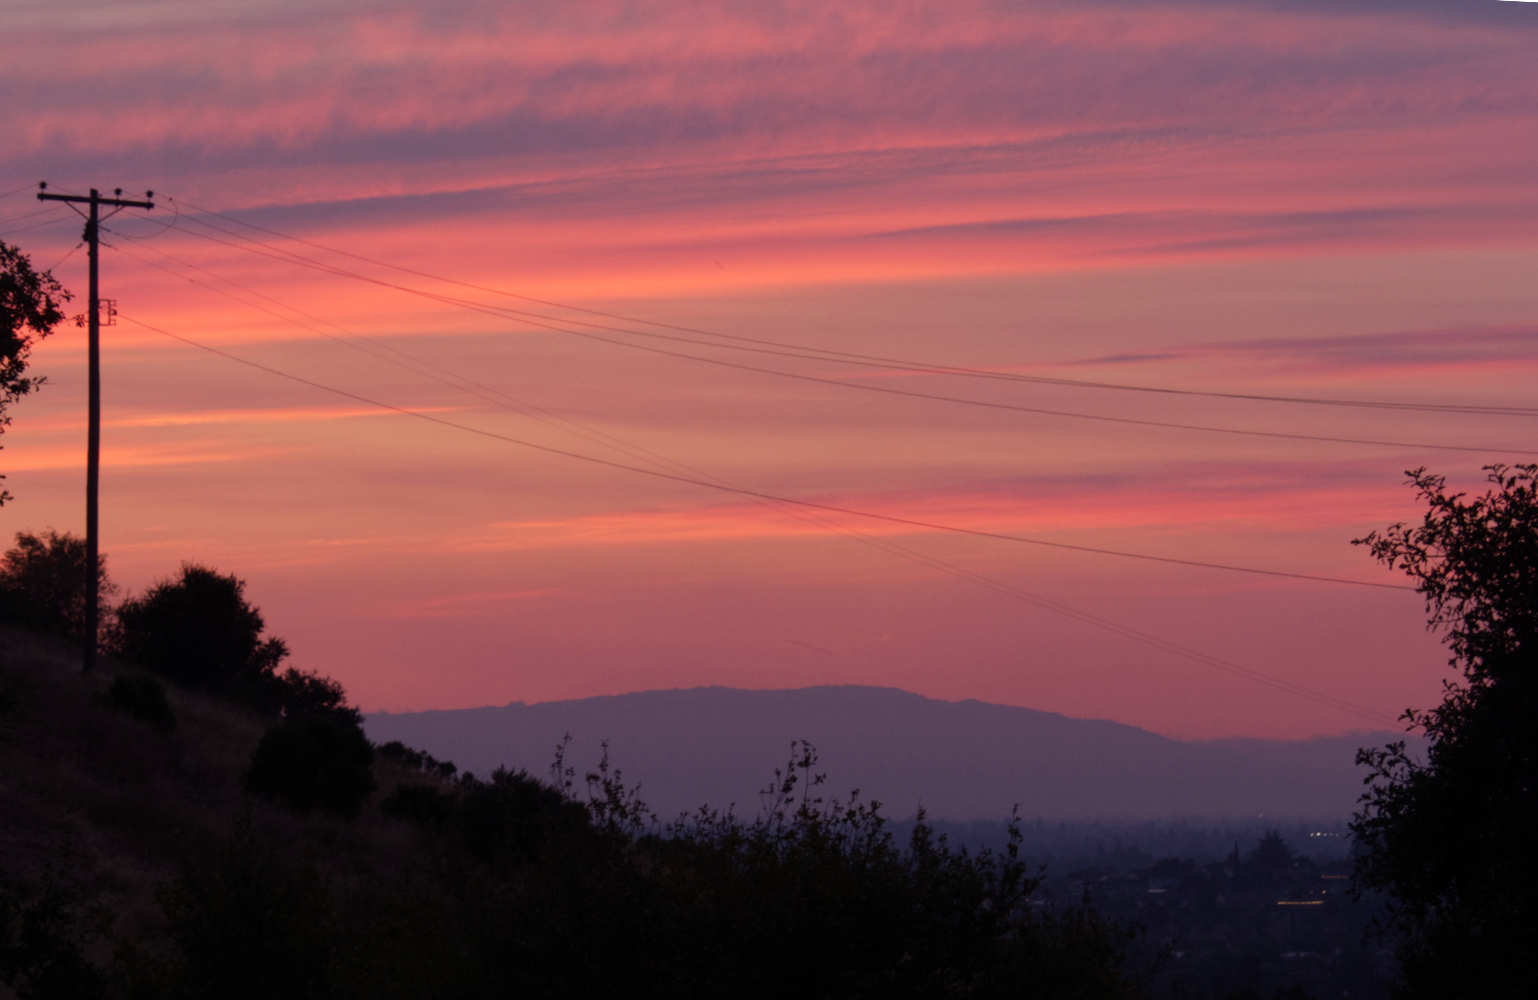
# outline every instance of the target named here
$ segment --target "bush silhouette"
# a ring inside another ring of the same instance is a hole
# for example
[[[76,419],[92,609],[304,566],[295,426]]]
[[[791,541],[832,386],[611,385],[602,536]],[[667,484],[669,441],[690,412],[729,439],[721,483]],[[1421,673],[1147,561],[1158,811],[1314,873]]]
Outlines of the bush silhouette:
[[[51,872],[45,876],[42,891],[28,900],[0,889],[0,982],[10,987],[21,1000],[93,1000],[103,995],[107,977],[87,958],[82,944],[88,935],[89,915],[84,895],[59,881]]]
[[[441,761],[428,753],[411,748],[399,741],[390,741],[377,748],[381,757],[397,761],[424,773],[435,774],[444,778],[452,778],[459,770],[452,761]]]
[[[361,726],[362,713],[346,703],[345,691],[336,680],[291,668],[279,673],[278,668],[289,652],[282,639],[262,636],[265,624],[262,614],[244,598],[245,582],[196,563],[184,563],[177,578],[157,583],[140,596],[127,599],[119,607],[107,647],[118,656],[185,687],[213,692],[270,714],[289,718],[324,714],[347,726]]]
[[[1128,931],[1080,909],[1049,917],[1030,908],[1030,895],[1039,883],[1019,856],[1017,824],[1005,853],[956,851],[921,823],[904,843],[893,836],[875,803],[825,801],[817,795],[816,752],[805,746],[765,793],[765,810],[754,820],[708,811],[663,825],[604,762],[587,779],[586,801],[576,792],[576,776],[557,762],[555,785],[501,769],[487,781],[466,777],[451,785],[405,784],[380,808],[391,815],[415,820],[444,863],[445,912],[461,923],[456,933],[476,980],[465,996],[681,996],[885,998],[1133,997],[1139,993],[1121,970]]]
[[[176,729],[176,719],[167,699],[165,689],[152,678],[118,676],[106,693],[93,696],[92,704],[124,713],[148,725],[158,733],[167,734]]]
[[[263,677],[270,677],[288,651],[280,638],[262,639],[264,623],[261,613],[244,599],[244,582],[195,563],[183,563],[178,578],[160,582],[138,597],[126,599],[118,609],[111,646],[120,656],[188,688],[227,691],[238,688],[260,688]]]
[[[289,718],[269,728],[254,751],[245,780],[247,791],[301,813],[319,809],[348,819],[358,813],[362,803],[376,786],[372,771],[374,749],[360,729],[323,714]]]
[[[18,532],[15,537],[16,545],[0,559],[0,620],[32,630],[83,641],[86,627],[87,589],[89,578],[84,540],[72,534],[49,530],[41,534]],[[109,621],[111,612],[107,599],[117,590],[108,577],[103,556],[98,563],[99,621]]]
[[[314,716],[327,716],[343,724],[355,727],[361,726],[363,719],[361,711],[347,704],[345,691],[340,683],[333,679],[290,668],[280,676],[269,675],[262,679],[266,703],[275,703],[277,708],[285,717]]]

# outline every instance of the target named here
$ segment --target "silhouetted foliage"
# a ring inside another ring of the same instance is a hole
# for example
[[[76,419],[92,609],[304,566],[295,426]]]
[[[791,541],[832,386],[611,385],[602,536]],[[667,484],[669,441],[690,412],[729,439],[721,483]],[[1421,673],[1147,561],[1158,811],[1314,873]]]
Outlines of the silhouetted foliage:
[[[1474,499],[1447,492],[1444,478],[1418,470],[1408,475],[1429,509],[1420,525],[1397,524],[1360,540],[1381,561],[1410,575],[1426,600],[1430,628],[1442,632],[1462,680],[1446,683],[1442,705],[1427,711],[1406,711],[1405,720],[1430,738],[1424,763],[1414,758],[1402,743],[1357,755],[1370,769],[1370,788],[1352,828],[1362,849],[1355,868],[1355,883],[1361,890],[1386,889],[1392,896],[1388,927],[1398,935],[1402,977],[1399,992],[1404,997],[1538,996],[1538,859],[1533,852],[1533,831],[1538,828],[1538,552],[1538,465],[1486,467],[1492,488]]]
[[[347,703],[345,691],[340,683],[333,679],[290,668],[268,685],[283,715],[287,718],[310,716],[324,716],[344,725],[361,727],[363,720],[361,711]]]
[[[188,688],[221,690],[254,685],[264,675],[271,675],[288,651],[280,638],[262,639],[264,622],[258,610],[244,599],[244,582],[195,563],[184,563],[177,578],[155,584],[142,595],[125,600],[117,611],[117,624],[112,645],[117,654]]]
[[[361,712],[346,703],[343,687],[334,680],[291,668],[278,672],[289,651],[282,639],[262,636],[265,625],[261,612],[244,598],[245,582],[195,563],[184,563],[177,578],[158,582],[141,595],[127,599],[118,608],[107,646],[117,655],[188,688],[215,692],[270,714],[289,718],[322,714],[350,727],[362,724]]]
[[[255,750],[245,780],[248,792],[271,799],[292,810],[302,812],[319,809],[344,818],[356,815],[363,801],[376,789],[372,768],[374,749],[358,727],[325,715],[304,715],[286,719],[268,729]]]
[[[876,803],[823,801],[814,752],[804,744],[768,790],[756,819],[709,811],[661,823],[605,760],[580,780],[559,754],[551,781],[501,769],[483,781],[400,744],[376,755],[361,731],[333,710],[345,704],[340,687],[326,682],[306,710],[297,703],[259,741],[244,780],[249,791],[298,812],[358,815],[350,826],[263,809],[248,812],[229,839],[228,763],[244,744],[247,714],[186,693],[178,703],[201,704],[165,742],[78,716],[94,681],[38,661],[49,683],[26,687],[29,737],[0,745],[5,757],[45,776],[32,782],[40,818],[73,808],[92,837],[91,867],[79,885],[106,887],[125,917],[109,984],[84,961],[108,943],[67,912],[34,911],[51,947],[5,967],[19,990],[42,982],[45,966],[61,985],[29,995],[69,995],[65,974],[74,969],[88,995],[149,1000],[324,998],[328,1000],[490,1000],[511,997],[895,998],[1132,997],[1142,993],[1124,969],[1131,932],[1083,907],[1049,911],[1032,897],[1041,881],[1019,856],[1020,828],[1011,823],[1005,851],[959,852],[920,821],[907,837],[895,837]],[[50,732],[67,728],[80,755],[49,772],[39,751],[20,757],[9,751],[35,743],[51,705]],[[183,870],[158,893],[163,921],[144,912],[144,878],[180,854]],[[375,813],[365,810],[378,764],[383,781],[400,783]],[[9,907],[0,944],[11,950],[23,910]]]
[[[895,841],[875,803],[822,801],[813,791],[822,784],[811,748],[803,746],[793,764],[778,773],[757,820],[709,811],[661,824],[605,761],[586,778],[586,802],[579,800],[575,773],[557,762],[555,787],[503,769],[484,782],[470,777],[449,785],[403,784],[381,807],[389,814],[415,821],[442,853],[462,937],[481,978],[474,995],[604,996],[622,992],[643,996],[828,997],[1135,996],[1119,965],[1129,933],[1080,909],[1052,918],[1034,913],[1028,898],[1038,882],[1017,855],[1018,828],[1004,854],[953,851],[920,823],[906,844]]]
[[[106,986],[105,974],[87,959],[82,946],[90,916],[82,894],[60,882],[51,871],[45,876],[41,892],[29,899],[0,890],[0,981],[11,988],[21,1000],[98,1000]]]
[[[381,757],[399,762],[424,773],[434,774],[446,778],[452,778],[458,771],[456,764],[449,761],[440,761],[428,753],[411,748],[399,741],[390,741],[377,748]]]
[[[16,247],[0,241],[0,434],[10,422],[9,405],[44,383],[44,379],[25,376],[30,349],[36,341],[49,335],[64,318],[62,307],[71,297],[49,272],[36,273],[32,268],[30,258]],[[11,496],[7,491],[0,490],[0,506]]]
[[[72,534],[50,530],[40,534],[17,532],[14,546],[0,560],[0,621],[82,642],[85,637],[89,574],[84,540]],[[111,617],[109,599],[118,589],[108,578],[105,556],[98,561],[99,622],[109,622]]]
[[[124,713],[148,725],[158,733],[167,734],[175,731],[176,719],[163,687],[151,677],[118,676],[106,692],[92,697],[92,704]]]

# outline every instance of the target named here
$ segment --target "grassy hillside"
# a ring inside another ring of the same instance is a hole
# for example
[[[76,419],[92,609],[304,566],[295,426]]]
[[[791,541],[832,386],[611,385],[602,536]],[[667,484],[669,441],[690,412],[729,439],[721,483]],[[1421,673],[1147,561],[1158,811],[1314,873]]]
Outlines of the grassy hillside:
[[[91,676],[81,675],[79,648],[59,639],[0,626],[0,889],[15,899],[36,899],[49,882],[78,904],[83,920],[80,937],[88,958],[106,968],[119,942],[160,942],[166,935],[166,919],[156,892],[188,868],[212,866],[247,819],[256,837],[280,856],[310,860],[328,883],[345,885],[379,877],[406,878],[429,863],[415,829],[381,815],[377,806],[406,777],[419,784],[433,779],[388,758],[375,759],[379,791],[354,821],[344,821],[319,814],[295,815],[244,794],[241,778],[270,719],[237,704],[167,685],[167,696],[177,721],[174,732],[163,734],[124,713],[91,703],[119,676],[142,676],[141,672],[107,658]]]
[[[1029,904],[1038,881],[1012,845],[1003,853],[957,854],[921,826],[900,842],[876,811],[858,802],[823,801],[813,752],[778,772],[770,806],[755,819],[707,813],[673,824],[659,823],[614,772],[567,773],[554,785],[517,773],[452,778],[432,760],[397,747],[373,754],[374,791],[351,818],[292,812],[246,793],[253,752],[296,723],[166,684],[174,730],[104,706],[103,698],[138,671],[107,659],[91,677],[79,674],[77,650],[59,640],[3,628],[0,643],[0,989],[23,1000],[121,997],[130,1000],[314,998],[641,997],[1125,997],[1139,994],[1122,961],[1130,933],[1082,910],[1046,914]]]

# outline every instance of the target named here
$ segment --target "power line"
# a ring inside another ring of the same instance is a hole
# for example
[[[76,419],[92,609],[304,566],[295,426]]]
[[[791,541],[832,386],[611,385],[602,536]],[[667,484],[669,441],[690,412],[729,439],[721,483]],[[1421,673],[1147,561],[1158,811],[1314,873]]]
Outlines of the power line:
[[[0,236],[9,236],[37,229],[63,221],[67,221],[68,214],[62,214],[50,219],[45,220],[25,226],[9,230],[0,234]]]
[[[58,205],[47,205],[41,208],[37,208],[19,215],[9,217],[0,220],[0,225],[6,225],[44,214],[57,213],[63,211],[63,207]]]
[[[86,245],[85,241],[81,241],[72,248],[62,257],[52,265],[46,269],[44,273],[49,273],[59,267],[73,256],[81,247]]]
[[[569,311],[714,338],[802,352],[796,356],[816,355],[818,360],[836,360],[927,374],[938,374],[1073,387],[1274,403],[1507,416],[1538,416],[1538,407],[1496,406],[1290,396],[1208,391],[1022,374],[840,351],[782,341],[730,334],[666,323],[539,298],[447,277],[372,258],[273,230],[190,203],[189,208],[274,236],[367,263],[453,285]],[[296,260],[328,268],[321,263],[213,225],[193,216],[188,220],[291,256]],[[621,331],[643,336],[655,336],[638,331]],[[708,345],[732,348],[731,343]]]
[[[508,395],[502,391],[475,381],[457,373],[375,340],[361,335],[286,304],[231,280],[214,274],[199,266],[183,261],[164,251],[157,248],[151,248],[156,252],[187,267],[210,275],[218,280],[306,317],[314,321],[331,327],[344,336],[339,336],[284,315],[274,310],[242,300],[238,297],[183,275],[176,276],[206,289],[233,299],[247,306],[258,309],[280,319],[316,333],[363,352],[372,357],[398,366],[410,371],[497,405],[504,405],[491,396],[499,397],[516,405],[515,411],[525,416],[530,416],[529,410],[534,410],[555,418],[563,423],[583,426],[574,421],[567,420],[527,402]],[[719,483],[726,483],[720,478],[662,457],[642,449],[636,449],[652,457],[661,459],[676,467],[680,467],[696,475],[705,475]],[[1101,549],[1084,549],[1100,554],[1117,555],[1171,561],[1165,558]],[[131,253],[119,247],[112,248],[150,266],[163,270],[174,275],[169,269]],[[377,351],[368,349],[351,342],[355,340],[365,343],[397,356],[409,363],[387,357]],[[601,432],[594,432],[611,441],[619,442],[629,448],[635,449],[633,445]],[[770,500],[776,503],[800,503],[782,498],[762,495],[762,499]],[[445,378],[422,371],[413,364],[432,369],[449,377]],[[1188,563],[1213,568],[1244,569],[1239,567],[1221,566],[1216,564]],[[1039,540],[1030,540],[1040,544],[1076,548],[1080,547],[1068,546],[1064,543],[1052,543]],[[1321,579],[1333,582],[1347,582],[1333,578],[1314,578],[1309,579]],[[1275,572],[1259,570],[1246,570],[1244,571]],[[1394,585],[1370,584],[1377,586],[1392,586]],[[1397,589],[1414,589],[1401,586]],[[592,431],[591,427],[583,430]]]
[[[1392,717],[1231,662],[1041,596],[948,563],[887,540],[814,516],[786,509],[790,513],[885,550],[919,562],[1008,596],[1121,636],[1270,687],[1274,689],[1381,723],[1393,723]],[[703,486],[778,506],[798,506],[889,520],[884,516],[791,499],[735,487],[712,476],[714,483],[618,463],[545,446],[453,422],[326,385],[267,366],[169,332],[120,313],[122,319],[210,353],[289,380],[384,409],[510,443],[625,470]],[[922,522],[902,522],[945,530],[976,533]],[[1364,583],[1318,577],[1303,577],[1333,582]],[[989,535],[1019,541],[1036,541],[1013,536]],[[623,441],[620,445],[647,452]],[[682,464],[662,459],[675,466]],[[1385,587],[1392,585],[1364,584]]]
[[[268,252],[184,229],[188,234],[227,247],[348,278],[546,330],[626,348],[740,370],[849,389],[990,409],[1138,426],[1323,443],[1484,454],[1532,455],[1534,450],[1484,445],[1455,445],[1302,434],[1161,421],[1017,405],[913,391],[790,372],[623,341],[580,330],[574,330],[507,309],[401,285],[318,262],[261,244]]]
[[[756,497],[812,509],[932,530],[1018,543],[1185,566],[1285,578],[1396,590],[1415,590],[1408,586],[1166,557],[1057,542],[885,514],[777,495],[639,467],[520,439],[374,399],[285,372],[172,333],[120,313],[120,318],[183,343],[274,375],[387,410],[481,436],[560,456],[627,471],[726,492],[745,497]]]

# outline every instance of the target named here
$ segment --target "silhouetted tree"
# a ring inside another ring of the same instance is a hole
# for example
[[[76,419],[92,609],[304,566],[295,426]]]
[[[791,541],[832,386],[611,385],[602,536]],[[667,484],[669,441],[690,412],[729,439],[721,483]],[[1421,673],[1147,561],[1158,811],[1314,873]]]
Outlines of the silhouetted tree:
[[[1360,750],[1357,761],[1371,768],[1371,786],[1352,828],[1362,848],[1354,869],[1357,890],[1387,890],[1392,899],[1388,926],[1398,934],[1402,997],[1510,997],[1538,995],[1538,865],[1533,836],[1538,823],[1538,589],[1538,465],[1486,467],[1492,488],[1475,498],[1447,492],[1444,478],[1419,470],[1408,475],[1429,510],[1420,525],[1397,524],[1359,540],[1381,561],[1412,576],[1426,601],[1431,629],[1442,632],[1461,680],[1446,682],[1442,705],[1426,711],[1407,710],[1404,719],[1429,737],[1425,762],[1416,759],[1400,741],[1382,750]]]
[[[278,703],[278,708],[287,719],[305,716],[325,716],[347,726],[361,727],[363,719],[361,711],[347,703],[345,691],[339,681],[310,672],[303,672],[290,668],[267,686]]]
[[[61,534],[51,529],[39,535],[20,531],[15,536],[16,546],[0,557],[0,620],[83,642],[86,624],[88,570],[84,540],[70,533]],[[111,621],[110,597],[118,590],[108,577],[105,557],[100,557],[98,565],[99,622]]]
[[[30,259],[16,247],[0,241],[0,434],[10,422],[9,405],[42,384],[44,379],[25,376],[30,348],[38,340],[49,335],[64,318],[62,307],[71,297],[49,272],[37,273],[32,269]],[[0,489],[0,506],[11,496],[8,492]]]
[[[291,668],[280,673],[278,668],[289,652],[281,638],[263,636],[265,623],[260,611],[244,598],[245,581],[195,563],[184,563],[177,578],[158,582],[141,595],[127,599],[117,609],[107,645],[109,651],[185,687],[215,692],[270,714],[291,718],[323,715],[354,729],[362,723],[362,713],[347,703],[344,689],[336,680]]]
[[[195,563],[184,563],[177,578],[157,583],[141,596],[128,598],[119,606],[111,647],[119,655],[188,688],[226,690],[241,686],[257,686],[264,676],[271,676],[288,651],[284,642],[276,638],[261,638],[265,623],[259,611],[244,599],[244,581]]]

